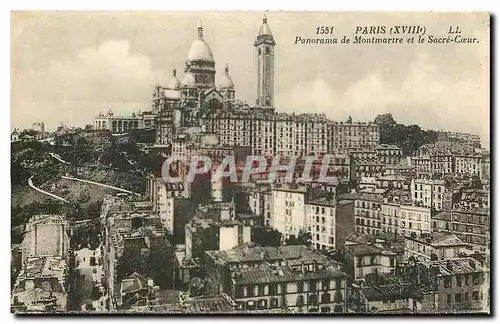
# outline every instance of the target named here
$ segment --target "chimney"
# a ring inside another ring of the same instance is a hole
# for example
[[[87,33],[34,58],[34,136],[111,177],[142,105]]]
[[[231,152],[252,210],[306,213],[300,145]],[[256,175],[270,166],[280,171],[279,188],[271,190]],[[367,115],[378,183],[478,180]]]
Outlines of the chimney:
[[[317,260],[313,260],[313,272],[316,272],[318,268],[318,265]]]
[[[453,271],[453,265],[451,261],[449,260],[448,259],[446,266],[446,267],[449,271]]]

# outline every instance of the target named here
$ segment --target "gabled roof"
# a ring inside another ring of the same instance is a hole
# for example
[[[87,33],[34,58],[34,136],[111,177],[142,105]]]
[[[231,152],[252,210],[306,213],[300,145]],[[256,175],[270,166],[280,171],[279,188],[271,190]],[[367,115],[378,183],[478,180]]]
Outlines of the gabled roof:
[[[380,300],[389,299],[393,298],[398,299],[408,298],[412,293],[412,286],[409,282],[408,284],[395,284],[378,286],[364,287],[361,288],[360,292],[366,299],[371,300]]]
[[[467,246],[464,242],[454,234],[441,232],[435,232],[422,236],[415,236],[417,237],[406,236],[406,239],[415,241],[435,247],[458,246]]]
[[[474,273],[483,272],[480,262],[470,257],[465,258],[460,258],[444,260],[432,261],[424,263],[428,267],[436,267],[438,272],[438,276],[450,276],[455,275],[470,274]]]
[[[140,290],[144,287],[147,286],[147,281],[145,277],[140,274],[136,272],[134,272],[127,278],[121,281],[121,292],[124,293],[130,293],[135,291]]]

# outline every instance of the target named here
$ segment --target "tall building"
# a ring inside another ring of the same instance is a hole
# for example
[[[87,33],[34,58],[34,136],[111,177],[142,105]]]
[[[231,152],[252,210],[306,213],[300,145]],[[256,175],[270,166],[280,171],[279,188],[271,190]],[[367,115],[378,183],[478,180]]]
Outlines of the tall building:
[[[65,215],[39,215],[31,218],[26,227],[26,233],[22,245],[22,256],[23,264],[29,257],[58,256],[64,258],[68,257],[69,245],[69,235],[68,237],[69,226],[67,221]]]
[[[427,207],[432,208],[438,211],[443,209],[446,192],[445,180],[412,179],[411,189],[411,193],[412,201],[418,205],[423,207]]]
[[[306,196],[307,190],[305,186],[292,185],[278,185],[273,188],[273,199],[271,227],[279,231],[285,239],[293,235],[297,236],[301,230],[305,230],[308,225],[308,220],[306,216]]]
[[[257,100],[256,102],[257,106],[266,107],[274,107],[274,47],[276,44],[270,29],[267,23],[267,17],[264,17],[257,38],[254,43],[256,49],[257,61],[257,75],[258,79],[257,86]]]

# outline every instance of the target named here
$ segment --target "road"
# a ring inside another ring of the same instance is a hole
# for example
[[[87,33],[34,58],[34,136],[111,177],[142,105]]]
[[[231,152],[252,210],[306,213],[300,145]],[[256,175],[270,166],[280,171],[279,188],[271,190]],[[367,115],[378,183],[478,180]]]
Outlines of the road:
[[[31,176],[28,180],[28,185],[33,189],[45,195],[49,196],[53,198],[67,203],[68,202],[67,200],[63,198],[48,192],[41,189],[35,186],[32,181],[33,176]]]
[[[61,177],[64,179],[82,182],[96,185],[112,189],[126,193],[131,194],[138,196],[140,196],[140,194],[124,189],[117,187],[112,186],[96,182],[88,180],[81,179],[72,177],[64,176]]]

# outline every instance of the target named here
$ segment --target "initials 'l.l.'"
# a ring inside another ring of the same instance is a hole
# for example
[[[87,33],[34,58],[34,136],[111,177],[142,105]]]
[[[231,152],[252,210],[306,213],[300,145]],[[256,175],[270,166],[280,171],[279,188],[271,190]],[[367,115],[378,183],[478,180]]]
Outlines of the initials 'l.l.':
[[[454,26],[456,27],[450,26],[449,29],[448,33],[451,34],[461,34],[461,30],[460,30],[459,26]]]

